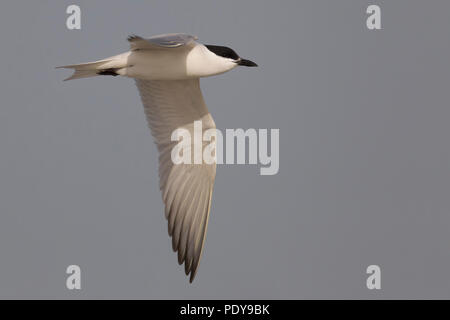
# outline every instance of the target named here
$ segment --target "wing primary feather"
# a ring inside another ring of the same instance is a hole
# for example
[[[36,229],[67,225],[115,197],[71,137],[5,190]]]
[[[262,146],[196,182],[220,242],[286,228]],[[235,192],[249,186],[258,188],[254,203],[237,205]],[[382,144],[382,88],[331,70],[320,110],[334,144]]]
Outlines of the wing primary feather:
[[[182,228],[183,232],[180,238],[180,242],[178,246],[178,263],[181,264],[185,260],[187,247],[187,239],[189,238],[189,234],[191,229],[193,214],[194,214],[194,210],[193,210],[196,203],[195,201],[191,200],[185,217],[182,223],[183,223],[183,227]],[[199,194],[200,189],[197,184],[194,188],[195,188],[193,199],[197,199]]]
[[[184,192],[186,191],[184,188],[188,181],[184,176],[180,183],[177,187],[176,194],[173,201],[171,205],[171,209],[169,215],[169,227],[171,231],[171,236],[175,239],[176,239],[177,225],[178,227],[177,220],[179,220],[182,213],[180,208],[182,204],[182,200],[184,196]]]
[[[212,193],[212,188],[211,190],[208,199],[207,211],[205,215],[204,213],[203,221],[201,225],[202,230],[200,232],[200,242],[198,247],[196,247],[194,260],[193,260],[190,279],[190,283],[192,283],[196,275],[201,258],[204,247],[204,243],[206,239],[207,230],[209,217],[209,213],[211,205]]]
[[[209,191],[205,189],[206,190],[202,190],[202,194],[201,201],[198,205],[195,212],[195,220],[193,224],[191,224],[191,233],[190,240],[188,243],[188,253],[187,253],[189,264],[189,268],[185,270],[187,274],[193,270],[191,269],[196,267],[194,263],[195,259],[196,251],[195,241],[191,241],[197,238],[198,233],[201,228],[201,224],[203,220],[203,217],[207,208],[207,200],[206,196]]]
[[[194,208],[195,208],[194,212],[193,221],[190,227],[189,232],[189,238],[187,242],[186,254],[185,263],[185,272],[187,276],[190,272],[193,259],[193,249],[190,239],[194,236],[196,228],[197,228],[199,219],[199,213],[202,209],[201,208],[202,204],[201,202],[197,202]],[[206,192],[206,190],[202,188],[199,199],[203,199]]]
[[[183,183],[183,186],[180,186],[180,189],[183,188],[183,190],[180,190],[180,195],[177,199],[174,209],[174,231],[172,235],[172,245],[173,251],[177,251],[180,235],[182,231],[183,221],[188,213],[185,207],[186,199],[188,195],[192,189],[190,188],[186,190],[185,187],[188,181],[190,182],[187,177]]]

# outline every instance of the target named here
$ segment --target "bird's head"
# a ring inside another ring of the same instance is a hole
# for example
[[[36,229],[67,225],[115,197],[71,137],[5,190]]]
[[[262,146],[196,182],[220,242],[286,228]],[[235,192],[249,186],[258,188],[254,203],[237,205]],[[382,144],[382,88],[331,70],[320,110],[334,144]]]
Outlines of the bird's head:
[[[227,47],[219,46],[207,45],[206,43],[205,47],[217,56],[230,63],[232,63],[238,66],[253,67],[257,67],[258,65],[252,61],[245,59],[241,58],[233,49]]]
[[[241,58],[234,50],[228,47],[223,46],[209,45],[205,45],[207,49],[213,53],[217,56],[222,59],[223,63],[227,63],[234,67],[237,66],[256,67],[259,66],[255,63],[249,60]]]
[[[233,69],[238,66],[256,67],[257,64],[249,60],[241,58],[235,51],[228,47],[212,45],[205,45],[199,44],[192,49],[188,54],[186,60],[187,74],[194,77],[206,77],[224,73]]]

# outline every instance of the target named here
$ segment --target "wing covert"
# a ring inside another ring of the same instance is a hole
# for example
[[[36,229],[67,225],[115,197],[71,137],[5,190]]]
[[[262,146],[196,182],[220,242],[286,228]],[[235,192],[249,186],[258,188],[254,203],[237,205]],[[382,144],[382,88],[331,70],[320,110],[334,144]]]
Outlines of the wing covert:
[[[154,36],[146,39],[135,35],[129,36],[128,39],[130,43],[131,50],[142,50],[163,49],[167,49],[176,48],[184,46],[188,46],[194,44],[198,38],[195,36],[179,33],[174,33],[172,34],[167,34]]]

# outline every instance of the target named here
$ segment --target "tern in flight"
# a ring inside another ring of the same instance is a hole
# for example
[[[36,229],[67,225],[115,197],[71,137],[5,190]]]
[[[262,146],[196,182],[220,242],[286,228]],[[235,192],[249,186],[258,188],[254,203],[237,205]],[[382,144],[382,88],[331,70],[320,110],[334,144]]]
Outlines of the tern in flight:
[[[74,73],[67,80],[99,76],[123,76],[135,79],[150,128],[159,152],[159,167],[160,187],[165,208],[165,215],[168,221],[168,231],[172,239],[173,250],[178,252],[178,264],[184,263],[186,276],[190,274],[190,283],[195,277],[201,256],[206,234],[212,194],[216,171],[216,163],[208,164],[202,160],[199,164],[176,164],[172,161],[171,152],[177,141],[170,140],[173,131],[180,128],[187,129],[193,137],[193,121],[201,121],[203,131],[217,128],[207,108],[200,89],[199,78],[221,74],[238,66],[257,67],[254,62],[242,58],[232,49],[224,46],[206,45],[196,42],[197,37],[185,34],[165,34],[146,39],[134,35],[129,37],[130,51],[116,56],[93,62],[59,67],[73,69]]]

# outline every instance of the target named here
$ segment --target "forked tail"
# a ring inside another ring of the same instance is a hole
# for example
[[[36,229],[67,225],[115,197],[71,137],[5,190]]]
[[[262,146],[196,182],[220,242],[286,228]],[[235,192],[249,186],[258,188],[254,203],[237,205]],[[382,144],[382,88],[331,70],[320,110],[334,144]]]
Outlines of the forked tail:
[[[99,76],[100,75],[112,75],[110,76],[124,75],[124,69],[126,69],[129,52],[122,54],[101,60],[97,61],[79,64],[56,67],[59,68],[73,69],[74,73],[63,81]]]

